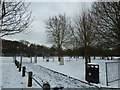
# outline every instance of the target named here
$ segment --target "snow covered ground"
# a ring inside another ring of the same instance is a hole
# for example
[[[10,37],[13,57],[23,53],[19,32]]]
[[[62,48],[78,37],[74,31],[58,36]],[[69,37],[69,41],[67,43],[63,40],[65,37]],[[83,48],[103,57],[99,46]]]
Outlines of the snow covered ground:
[[[0,70],[2,70],[2,73],[0,74],[2,74],[0,78],[1,80],[2,78],[0,86],[2,88],[26,88],[27,86],[27,75],[24,77],[22,77],[21,72],[20,73],[13,62],[13,61],[11,57],[7,57],[3,58],[4,57],[1,58],[0,56],[0,61],[2,60],[2,62],[0,62],[0,65],[1,66]],[[35,87],[33,88],[38,88],[39,87],[36,82],[33,82],[33,86],[30,88]]]
[[[49,62],[46,62],[42,57],[38,57],[37,61],[37,65],[35,62],[34,64],[34,56],[32,59],[33,63],[30,63],[30,58],[27,57],[23,57],[23,65],[26,66],[28,71],[33,71],[34,76],[42,85],[45,82],[49,82],[52,88],[53,87],[57,87],[61,86],[65,88],[85,88],[92,87],[88,85],[79,81],[66,77],[59,75],[61,74],[56,74],[42,67],[45,67],[52,70],[62,73],[66,75],[83,81],[86,82],[85,79],[84,65],[84,61],[82,57],[81,57],[78,59],[66,57],[64,57],[65,62],[64,65],[59,65],[56,57],[53,59],[52,57]],[[2,69],[0,67],[0,69],[2,72],[2,77],[0,77],[1,80],[2,78],[2,85],[0,85],[4,88],[27,88],[27,75],[26,77],[22,77],[20,72],[18,72],[18,70],[15,66],[13,62],[13,57],[0,57],[0,62],[2,59],[2,63],[1,61],[0,66],[2,65]],[[106,60],[101,60],[98,58],[95,59],[95,61],[92,57],[92,63],[98,63],[100,67],[100,84],[95,84],[93,85],[102,86],[106,86],[106,83],[105,62],[109,62]],[[35,82],[33,82],[33,84],[32,88],[39,88],[40,86]],[[112,87],[118,87],[118,82],[117,82],[110,84],[111,86]],[[17,57],[17,60],[20,61],[20,57]],[[112,60],[111,62],[113,62]],[[13,81],[14,79],[14,83]]]

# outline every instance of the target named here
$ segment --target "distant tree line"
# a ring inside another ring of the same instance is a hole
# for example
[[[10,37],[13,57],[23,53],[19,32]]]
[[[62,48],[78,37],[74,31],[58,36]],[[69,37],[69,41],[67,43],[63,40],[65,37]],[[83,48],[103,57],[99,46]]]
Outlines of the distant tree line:
[[[44,52],[49,52],[49,48],[45,46],[41,45],[36,45],[32,43],[28,43],[30,42],[26,41],[27,43],[22,42],[24,41],[14,41],[6,40],[2,40],[2,51],[3,55],[8,56],[18,55],[18,56],[22,55],[30,57],[28,56],[36,56],[34,55],[42,56],[42,55],[46,53]]]
[[[37,55],[38,56],[44,56],[48,55],[53,56],[57,56],[57,48],[53,47],[55,46],[49,47],[47,47],[43,45],[39,45],[31,43],[27,41],[22,40],[18,41],[2,40],[2,52],[4,56],[13,56],[15,55],[19,56],[21,55],[26,56],[28,57]],[[89,51],[88,49],[88,53],[92,56],[101,56],[105,57],[110,56],[118,56],[119,54],[118,52],[117,54],[117,49],[111,50],[103,50],[102,48],[94,47],[88,47]],[[63,56],[71,56],[69,57],[76,56],[84,56],[85,52],[85,47],[79,47],[81,48],[67,49],[61,51]]]

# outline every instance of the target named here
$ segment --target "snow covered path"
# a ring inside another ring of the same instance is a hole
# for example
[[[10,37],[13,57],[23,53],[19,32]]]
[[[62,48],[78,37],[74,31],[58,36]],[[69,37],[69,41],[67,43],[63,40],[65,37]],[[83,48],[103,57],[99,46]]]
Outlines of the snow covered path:
[[[30,71],[34,71],[33,74],[34,72],[34,77],[42,84],[46,83],[47,81],[51,86],[52,88],[57,87],[72,88],[91,88],[92,86],[92,88],[95,86],[88,85],[87,82],[83,82],[76,79],[70,78],[69,76],[65,76],[58,73],[56,73],[50,70],[39,65],[28,63],[24,63],[24,64],[27,68],[28,72],[30,69]]]
[[[24,77],[22,77],[22,73],[18,71],[18,70],[14,63],[12,63],[12,60],[3,60],[1,64],[0,62],[0,64],[2,68],[2,74],[1,79],[2,77],[2,82],[0,83],[2,83],[0,87],[3,88],[28,88],[27,83],[28,82],[27,79],[28,79],[27,75]],[[39,87],[36,82],[33,82],[33,86],[29,88],[34,88],[32,87],[37,88]]]

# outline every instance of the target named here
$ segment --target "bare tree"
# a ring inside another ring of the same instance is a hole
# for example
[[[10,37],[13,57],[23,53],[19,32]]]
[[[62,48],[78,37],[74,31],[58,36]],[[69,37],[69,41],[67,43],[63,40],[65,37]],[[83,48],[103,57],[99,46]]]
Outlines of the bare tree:
[[[14,0],[14,2],[11,0],[11,2],[7,2],[4,0],[3,1],[1,4],[2,4],[2,11],[1,9],[2,15],[0,15],[0,20],[1,22],[0,27],[1,25],[0,30],[0,37],[2,37],[6,35],[10,35],[24,31],[31,23],[31,11],[30,13],[27,9],[29,5],[30,4],[20,1],[19,2],[17,1],[15,2]]]
[[[105,45],[110,47],[106,47],[109,48],[111,47],[114,48],[118,47],[119,52],[120,50],[120,2],[113,2],[109,1],[111,2],[94,2],[92,7],[92,11],[94,18],[94,22],[95,22],[94,24],[98,33],[101,35],[98,35],[102,38],[101,39],[102,42],[100,43],[104,43],[101,45],[105,46]]]
[[[80,15],[77,17],[76,16],[75,23],[75,27],[74,25],[75,29],[73,31],[74,36],[76,40],[79,44],[79,46],[81,46],[85,48],[84,54],[85,60],[85,67],[87,67],[87,63],[90,62],[89,45],[90,46],[95,44],[95,30],[93,26],[93,20],[90,12],[88,11],[81,11]]]
[[[50,17],[47,21],[46,19],[46,23],[45,21],[46,25],[47,31],[46,29],[47,33],[49,42],[50,42],[56,46],[57,47],[58,55],[58,61],[62,60],[61,59],[62,51],[61,53],[63,46],[69,45],[67,43],[69,42],[72,35],[71,30],[69,30],[73,27],[71,27],[71,23],[67,17],[65,16],[67,15],[59,15],[57,16]]]

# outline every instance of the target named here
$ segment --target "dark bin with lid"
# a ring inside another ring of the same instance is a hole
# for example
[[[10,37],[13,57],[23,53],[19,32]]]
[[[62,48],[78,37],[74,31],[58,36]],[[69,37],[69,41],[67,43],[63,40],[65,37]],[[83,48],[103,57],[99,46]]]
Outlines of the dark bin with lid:
[[[99,65],[95,63],[89,63],[87,64],[86,75],[86,82],[87,80],[90,84],[90,82],[93,83],[97,83],[98,85],[99,81]]]

